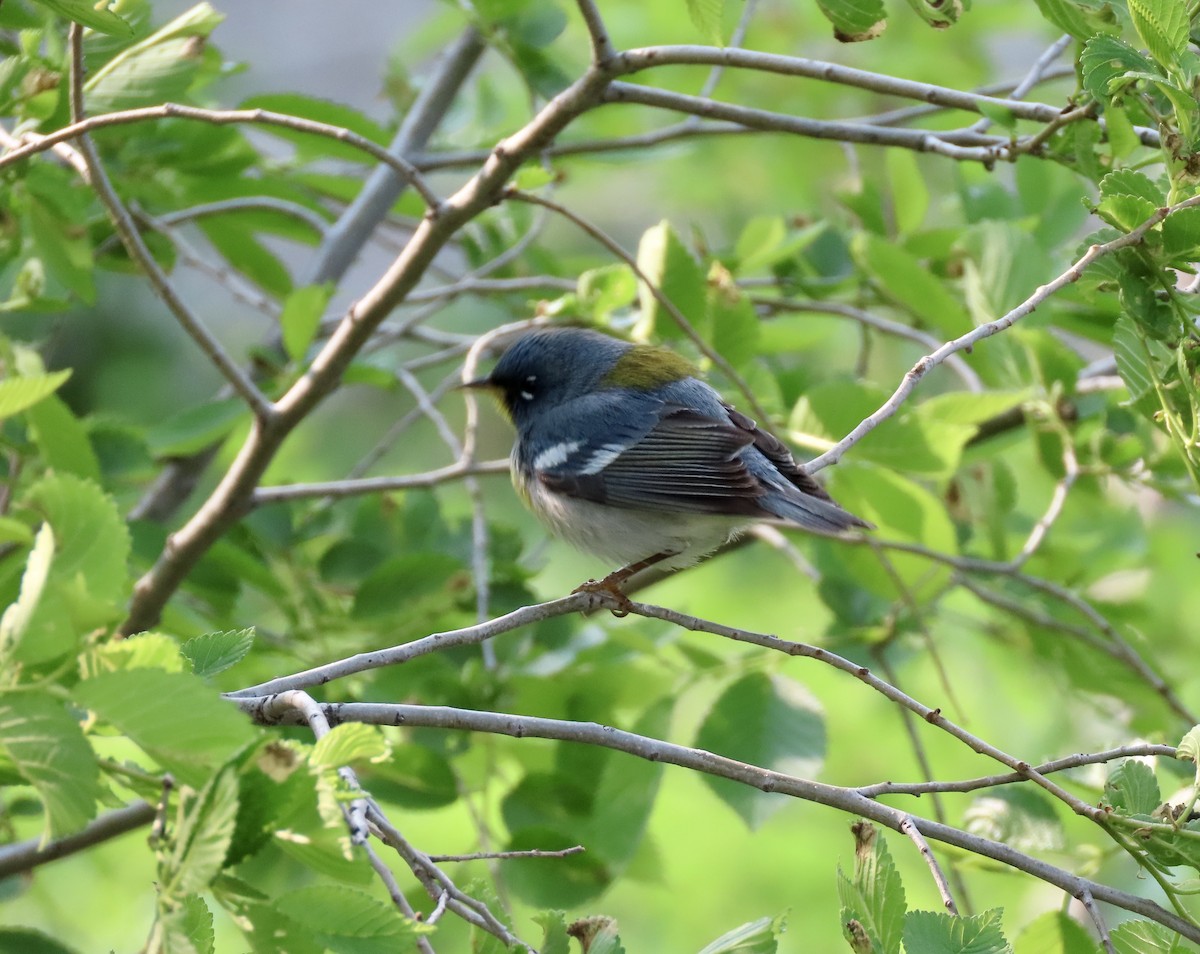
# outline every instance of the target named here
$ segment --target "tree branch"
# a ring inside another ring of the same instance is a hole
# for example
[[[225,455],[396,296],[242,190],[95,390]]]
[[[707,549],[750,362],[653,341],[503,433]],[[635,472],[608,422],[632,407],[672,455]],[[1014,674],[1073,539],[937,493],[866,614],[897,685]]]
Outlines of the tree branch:
[[[147,802],[139,801],[101,816],[90,823],[81,831],[44,844],[40,838],[0,846],[0,879],[29,871],[38,866],[70,856],[149,824],[154,820],[157,808]]]

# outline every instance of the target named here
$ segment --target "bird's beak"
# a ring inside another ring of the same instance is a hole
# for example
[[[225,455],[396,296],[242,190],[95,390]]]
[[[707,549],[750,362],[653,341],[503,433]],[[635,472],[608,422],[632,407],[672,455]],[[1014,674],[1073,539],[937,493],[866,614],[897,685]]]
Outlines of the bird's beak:
[[[462,382],[456,385],[456,389],[486,390],[492,388],[494,385],[489,375],[484,377],[478,378]]]

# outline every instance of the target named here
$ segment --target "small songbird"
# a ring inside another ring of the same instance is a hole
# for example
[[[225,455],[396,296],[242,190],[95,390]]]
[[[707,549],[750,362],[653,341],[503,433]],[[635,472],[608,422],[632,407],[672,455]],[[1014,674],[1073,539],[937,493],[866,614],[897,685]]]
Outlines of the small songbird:
[[[592,330],[562,328],[529,332],[509,347],[489,375],[463,385],[494,391],[518,432],[510,460],[514,485],[531,509],[551,530],[581,550],[623,565],[600,582],[586,585],[619,594],[622,583],[653,564],[669,570],[693,564],[758,520],[830,535],[872,526],[841,508],[795,460],[783,443],[727,404],[688,361],[666,349],[629,343]]]

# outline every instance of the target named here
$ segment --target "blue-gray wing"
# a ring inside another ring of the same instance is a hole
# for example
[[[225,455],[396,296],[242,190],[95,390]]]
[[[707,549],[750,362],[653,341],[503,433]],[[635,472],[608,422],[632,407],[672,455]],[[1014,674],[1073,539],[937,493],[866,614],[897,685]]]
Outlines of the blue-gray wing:
[[[533,460],[533,473],[548,489],[575,497],[619,507],[686,513],[699,513],[759,517],[772,516],[759,502],[766,489],[749,469],[740,454],[754,442],[754,435],[727,419],[715,418],[683,405],[659,401],[653,406],[625,407],[624,414],[606,421],[586,442],[577,439],[539,442],[541,446],[572,451],[568,454],[543,451],[542,460]]]

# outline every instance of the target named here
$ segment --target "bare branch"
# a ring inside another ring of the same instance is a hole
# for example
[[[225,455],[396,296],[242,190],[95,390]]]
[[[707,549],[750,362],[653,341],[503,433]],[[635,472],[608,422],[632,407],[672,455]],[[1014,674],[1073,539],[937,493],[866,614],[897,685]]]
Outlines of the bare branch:
[[[338,498],[390,491],[429,487],[474,475],[508,474],[510,463],[506,460],[492,460],[469,465],[460,461],[442,468],[415,475],[391,476],[261,487],[253,493],[252,506],[260,506],[279,501],[319,497]]]
[[[429,79],[414,102],[387,150],[388,155],[397,159],[401,167],[386,162],[371,173],[362,189],[328,232],[312,263],[306,285],[339,280],[408,184],[417,184],[410,171],[416,173],[409,157],[423,148],[444,117],[463,83],[485,49],[484,38],[470,25],[442,54]],[[431,203],[432,194],[421,193],[430,209],[438,208],[436,200]]]
[[[671,764],[731,780],[762,791],[781,793],[870,819],[896,832],[907,818],[922,836],[993,859],[1056,886],[1076,897],[1088,890],[1094,898],[1151,919],[1192,940],[1200,940],[1200,928],[1152,901],[1078,876],[998,842],[972,835],[950,826],[899,811],[862,796],[853,790],[790,776],[703,751],[596,724],[436,706],[366,703],[325,704],[329,718],[339,722],[353,721],[384,725],[426,727],[493,733],[519,738],[541,738],[595,745],[624,752],[649,761]],[[253,716],[263,700],[239,699],[242,708]]]
[[[157,808],[146,802],[140,801],[107,813],[91,822],[80,832],[44,843],[40,837],[0,847],[0,879],[29,871],[38,866],[70,856],[149,824],[154,820]]]
[[[586,27],[591,45],[593,65],[602,66],[607,65],[614,55],[614,49],[601,15],[594,0],[577,0],[577,4]]]
[[[483,852],[455,855],[429,855],[430,860],[436,863],[455,862],[468,862],[478,860],[487,860],[524,859],[528,858],[541,859],[559,859],[582,853],[587,850],[581,845],[577,845],[565,849],[555,850],[534,849],[493,852]]]

